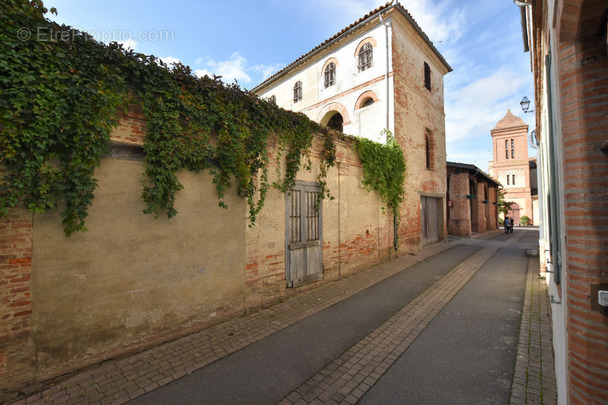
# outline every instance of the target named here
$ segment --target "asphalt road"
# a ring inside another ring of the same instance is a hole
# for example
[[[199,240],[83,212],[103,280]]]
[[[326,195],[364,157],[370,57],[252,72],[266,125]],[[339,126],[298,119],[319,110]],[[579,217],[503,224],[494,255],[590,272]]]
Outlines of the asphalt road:
[[[328,363],[359,341],[454,267],[478,250],[477,246],[458,245],[450,249],[413,266],[329,308],[176,381],[135,399],[130,404],[274,404],[278,402]]]
[[[360,404],[508,404],[526,282],[527,260],[525,249],[504,246],[497,251],[450,302],[445,306],[408,349],[361,399]],[[363,291],[191,374],[133,400],[130,404],[276,404],[325,366],[366,336],[452,269],[479,250],[483,242],[475,244],[460,244],[413,266]],[[514,237],[502,233],[488,242],[495,243]]]
[[[509,404],[512,375],[515,363],[521,313],[525,291],[527,266],[527,258],[524,250],[503,248],[499,250],[475,275],[456,296],[438,315],[409,348],[363,398],[361,404]]]

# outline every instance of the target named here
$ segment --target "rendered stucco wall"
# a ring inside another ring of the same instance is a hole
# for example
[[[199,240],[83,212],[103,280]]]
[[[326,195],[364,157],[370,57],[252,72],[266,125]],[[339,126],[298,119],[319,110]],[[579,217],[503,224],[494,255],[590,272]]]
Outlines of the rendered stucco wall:
[[[196,323],[211,321],[217,314],[242,310],[244,296],[245,230],[243,224],[245,216],[245,203],[232,192],[227,195],[228,210],[219,209],[210,176],[203,174],[181,173],[179,177],[185,188],[178,193],[176,204],[179,214],[171,219],[143,215],[144,204],[140,197],[142,162],[106,158],[96,173],[99,183],[87,222],[88,231],[65,238],[59,217],[55,212],[35,217],[33,231],[32,293],[33,299],[33,336],[40,373],[50,373],[57,368],[65,369],[102,357],[118,347],[133,345],[152,335],[186,328]]]
[[[265,98],[275,96],[279,106],[288,109],[305,113],[311,120],[324,124],[333,111],[340,112],[344,119],[344,133],[359,136],[381,142],[387,141],[379,135],[386,126],[386,111],[387,98],[386,75],[388,71],[392,76],[392,61],[389,57],[387,70],[387,47],[385,27],[375,22],[372,27],[366,27],[340,41],[338,47],[332,47],[310,61],[295,69],[275,84],[271,84],[260,91],[259,96]],[[357,49],[360,44],[369,39],[373,45],[373,66],[359,73]],[[336,85],[325,88],[323,68],[330,59],[336,64]],[[362,95],[371,91],[379,98],[369,107],[357,108],[357,102]],[[293,103],[293,87],[297,81],[302,81],[303,100]],[[393,130],[393,118],[392,81],[389,76],[389,129]],[[389,29],[389,47],[391,38]]]

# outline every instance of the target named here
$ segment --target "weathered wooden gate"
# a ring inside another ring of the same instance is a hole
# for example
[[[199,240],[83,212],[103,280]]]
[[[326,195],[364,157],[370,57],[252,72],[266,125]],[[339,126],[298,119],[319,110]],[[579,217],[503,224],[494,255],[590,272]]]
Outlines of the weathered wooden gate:
[[[439,225],[441,221],[439,217],[441,215],[440,204],[441,200],[437,198],[421,196],[421,237],[423,243],[433,243],[439,241]]]
[[[286,196],[286,282],[288,287],[293,287],[318,280],[323,277],[322,234],[322,203],[317,204],[320,191],[320,186],[316,183],[297,181],[293,191]]]

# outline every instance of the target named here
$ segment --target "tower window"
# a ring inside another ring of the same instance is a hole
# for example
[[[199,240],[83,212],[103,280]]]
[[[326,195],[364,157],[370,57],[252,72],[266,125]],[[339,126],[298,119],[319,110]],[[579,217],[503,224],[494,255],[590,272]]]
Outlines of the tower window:
[[[294,99],[293,97],[294,103],[295,103],[301,100],[302,100],[302,85],[301,81],[298,81],[294,86],[294,91],[293,89],[294,95]]]
[[[335,63],[331,62],[325,69],[324,74],[325,84],[325,88],[335,85],[336,79],[336,67]]]
[[[431,90],[431,70],[429,65],[425,62],[424,65],[424,82],[425,88],[427,88],[430,92]]]
[[[427,129],[425,136],[425,151],[426,165],[426,169],[430,170],[434,170],[434,160],[435,156],[434,151],[434,143],[433,136],[431,131]]]
[[[372,67],[373,61],[373,49],[371,43],[367,43],[362,46],[358,56],[358,68],[360,72]]]

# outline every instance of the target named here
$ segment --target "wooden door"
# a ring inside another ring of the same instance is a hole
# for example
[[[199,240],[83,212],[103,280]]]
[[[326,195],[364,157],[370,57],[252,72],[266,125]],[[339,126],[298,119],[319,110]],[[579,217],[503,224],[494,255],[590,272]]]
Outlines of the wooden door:
[[[313,183],[297,181],[293,191],[286,196],[286,283],[289,288],[315,281],[323,277],[322,236],[322,205],[318,200],[321,189],[317,183]]]
[[[441,211],[439,208],[440,199],[431,197],[427,197],[421,196],[421,235],[423,243],[433,243],[439,241],[439,226],[441,222],[439,216],[441,215]]]

